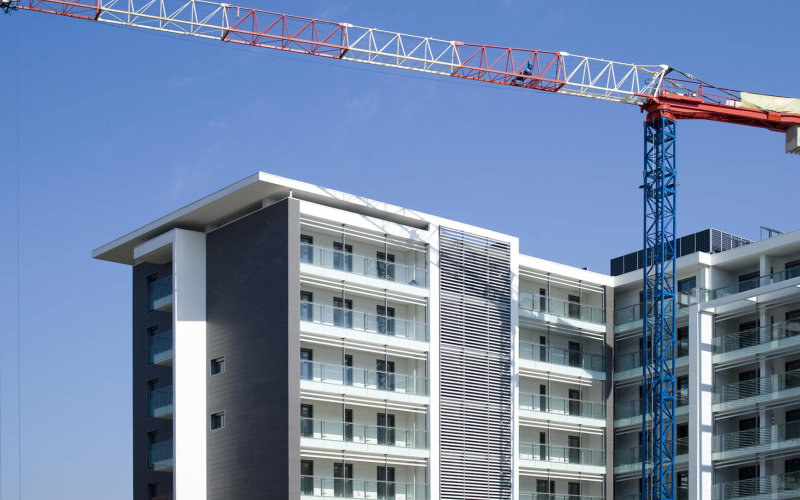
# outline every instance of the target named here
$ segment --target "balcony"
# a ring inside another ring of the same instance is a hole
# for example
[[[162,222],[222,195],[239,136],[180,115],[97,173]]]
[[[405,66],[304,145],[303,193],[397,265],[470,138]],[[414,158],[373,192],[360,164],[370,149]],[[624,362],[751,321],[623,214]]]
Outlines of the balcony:
[[[366,499],[428,500],[428,485],[424,484],[402,483],[383,481],[368,481],[340,478],[329,478],[317,476],[301,476],[300,481],[301,498],[343,498]]]
[[[782,450],[794,447],[800,446],[800,422],[790,422],[790,423],[774,425],[767,427],[757,428],[728,433],[714,436],[713,441],[713,460],[723,460],[751,454]]]
[[[614,310],[614,332],[617,333],[637,328],[642,329],[642,314],[644,310],[644,304],[640,303]],[[679,294],[678,307],[676,311],[676,318],[687,316],[689,306],[697,302],[694,296],[694,291],[690,294]]]
[[[618,450],[617,450],[614,457],[615,461],[615,474],[621,474],[640,471],[642,462],[641,446],[637,446]],[[688,460],[689,444],[688,438],[676,438],[675,443],[676,449],[675,462],[684,462]]]
[[[641,417],[642,413],[642,399],[625,401],[615,404],[614,412],[615,425],[619,426],[624,425],[628,425],[629,422],[619,422],[620,420]],[[681,413],[678,409],[688,407],[689,401],[689,396],[688,389],[681,389],[676,395],[676,414]],[[641,424],[641,418],[638,418],[634,423]]]
[[[327,306],[303,301],[300,305],[300,317],[301,321],[332,327],[341,328],[390,337],[394,337],[422,342],[428,342],[428,325],[423,322],[417,322],[397,318],[354,311],[342,308]]]
[[[605,325],[605,308],[582,305],[578,303],[528,292],[521,291],[519,294],[519,306],[521,311],[536,315],[541,314],[548,314],[564,318],[573,319],[599,325]]]
[[[633,374],[623,374],[629,376],[633,375],[638,376],[642,376],[642,357],[640,351],[634,351],[634,352],[615,357],[614,363],[615,367],[615,375],[634,370],[637,372]],[[688,357],[689,351],[689,341],[685,339],[677,340],[677,359]],[[624,378],[623,375],[617,378]]]
[[[156,471],[171,471],[174,465],[173,452],[173,440],[165,440],[151,445],[148,456],[149,465]]]
[[[764,500],[797,498],[800,494],[800,473],[795,472],[791,473],[781,474],[769,476],[718,484],[713,485],[713,500]]]
[[[689,500],[689,488],[685,486],[678,486],[676,499],[679,500]],[[643,496],[639,493],[628,495],[618,497],[613,500],[641,500]]]
[[[800,343],[800,322],[790,321],[791,322],[777,323],[763,326],[749,330],[737,332],[714,338],[714,345],[715,361],[722,361],[772,350],[795,344]]]
[[[590,371],[604,372],[605,366],[604,359],[602,355],[584,353],[579,350],[572,350],[538,344],[534,344],[521,342],[519,350],[520,359],[571,367],[580,368]]]
[[[152,311],[156,310],[161,311],[172,311],[173,295],[173,288],[172,277],[171,275],[149,282],[148,293],[148,310]]]
[[[150,343],[148,349],[148,360],[150,364],[167,365],[171,365],[173,357],[173,334],[171,330],[169,331],[160,332],[150,338]]]
[[[524,393],[520,393],[520,409],[525,410],[544,413],[551,415],[559,415],[592,419],[603,421],[599,425],[604,425],[605,413],[605,404],[571,399]]]
[[[728,286],[712,289],[701,289],[699,294],[701,302],[705,302],[726,297],[775,283],[795,278],[800,277],[800,266],[796,266],[791,268],[773,273],[768,275],[756,277],[738,282]]]
[[[351,387],[370,390],[382,391],[422,396],[428,396],[428,378],[389,372],[362,369],[347,366],[337,365],[301,360],[300,369],[301,380],[344,387]]]
[[[603,467],[605,464],[605,452],[601,450],[573,447],[556,446],[544,444],[530,443],[520,443],[520,459],[559,464],[568,464],[584,466],[592,466]]]
[[[303,243],[300,247],[300,264],[307,264],[326,269],[335,270],[371,278],[403,284],[415,287],[428,288],[428,274],[427,270],[353,254]]]
[[[713,411],[723,411],[769,401],[792,397],[800,396],[800,369],[781,374],[728,384],[718,388],[714,393],[714,406]]]
[[[168,386],[155,389],[151,391],[148,403],[148,414],[150,417],[170,419],[173,415],[173,386]]]
[[[348,422],[330,421],[302,418],[300,424],[301,437],[311,439],[368,445],[395,447],[398,448],[427,450],[429,446],[427,432],[415,430],[383,426],[360,425]]]

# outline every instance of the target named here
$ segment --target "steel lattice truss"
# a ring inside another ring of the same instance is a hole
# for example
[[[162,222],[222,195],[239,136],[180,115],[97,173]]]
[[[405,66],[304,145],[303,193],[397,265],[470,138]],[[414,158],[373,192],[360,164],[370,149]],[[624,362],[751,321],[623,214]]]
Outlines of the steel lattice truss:
[[[676,122],[670,119],[663,117],[645,123],[644,194],[645,225],[644,232],[644,300],[646,316],[643,320],[643,375],[644,379],[642,399],[643,410],[642,499],[674,500],[675,488],[675,426],[676,386],[675,368],[676,340],[675,324],[676,304],[675,282],[676,260],[675,242],[676,214],[676,171],[675,156]]]

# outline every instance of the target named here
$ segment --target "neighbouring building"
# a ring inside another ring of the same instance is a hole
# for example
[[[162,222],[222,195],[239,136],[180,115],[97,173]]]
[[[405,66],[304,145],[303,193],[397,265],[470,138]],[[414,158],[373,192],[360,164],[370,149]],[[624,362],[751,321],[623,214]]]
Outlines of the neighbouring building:
[[[589,500],[638,498],[641,473],[641,254],[636,252],[612,260],[610,276],[520,254],[517,237],[297,181],[259,172],[95,250],[93,257],[132,266],[133,466],[134,498],[151,500],[352,498],[410,500]],[[678,247],[678,498],[800,498],[800,230],[756,242],[708,229],[680,239]]]

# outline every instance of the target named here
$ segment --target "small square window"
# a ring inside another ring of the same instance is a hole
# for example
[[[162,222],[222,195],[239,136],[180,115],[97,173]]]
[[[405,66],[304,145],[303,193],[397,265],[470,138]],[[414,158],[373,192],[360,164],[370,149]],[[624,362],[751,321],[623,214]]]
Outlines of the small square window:
[[[225,372],[225,361],[224,357],[219,357],[211,360],[210,365],[210,373],[212,376]]]
[[[224,427],[224,412],[219,412],[217,413],[211,414],[210,419],[210,428],[212,431],[215,430],[220,429]]]

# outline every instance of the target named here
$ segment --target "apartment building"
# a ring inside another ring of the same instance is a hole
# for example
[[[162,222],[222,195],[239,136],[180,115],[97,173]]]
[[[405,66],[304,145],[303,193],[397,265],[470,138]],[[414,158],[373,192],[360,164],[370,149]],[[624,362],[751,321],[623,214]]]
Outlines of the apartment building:
[[[587,500],[638,497],[641,360],[640,271],[635,254],[612,262],[613,277],[519,254],[517,238],[393,205],[259,172],[93,251],[95,258],[131,265],[133,300],[133,482],[135,499],[353,498],[411,500],[438,499]],[[800,350],[793,356],[791,333],[798,308],[800,234],[791,233],[759,242],[726,239],[729,251],[706,249],[701,236],[678,259],[681,296],[679,438],[678,476],[682,494],[695,498],[728,499],[763,490],[766,498],[794,498],[793,423],[800,420],[800,375],[793,395],[793,370],[800,372]]]

